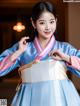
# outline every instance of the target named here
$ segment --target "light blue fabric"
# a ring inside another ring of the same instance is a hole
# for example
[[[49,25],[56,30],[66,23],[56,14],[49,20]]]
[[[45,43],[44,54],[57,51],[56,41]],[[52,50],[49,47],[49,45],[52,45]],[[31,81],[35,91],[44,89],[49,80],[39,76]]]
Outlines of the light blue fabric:
[[[80,106],[80,98],[74,86],[70,80],[64,79],[66,80],[61,80],[47,81],[36,83],[24,83],[20,85],[20,88],[16,93],[12,102],[12,105],[10,106]],[[15,63],[15,64],[10,67],[7,69],[1,72],[1,69],[0,72],[0,76],[3,76],[7,74],[16,68],[21,66],[22,65],[27,64],[33,60],[35,59],[35,58],[38,54],[38,53],[33,43],[34,42],[32,42],[28,44],[28,47],[27,47],[25,52],[19,57],[18,58]],[[69,44],[64,42],[63,43],[58,41],[56,41],[52,49],[53,50],[59,49],[61,51],[71,56],[74,55],[74,56],[78,56],[80,59],[80,51],[79,51],[73,47]],[[1,61],[7,56],[11,54],[17,50],[18,48],[18,43],[16,44],[11,48],[10,48],[3,52],[0,56],[0,61]],[[69,70],[76,75],[80,77],[80,71],[72,68],[73,67],[68,67]],[[47,53],[47,55],[40,61],[42,61],[47,59],[51,59],[50,58]],[[65,64],[66,64],[63,60],[62,62]]]
[[[16,94],[14,98],[13,102],[11,106],[80,106],[80,99],[78,94],[75,88],[74,87],[74,86],[70,80],[64,80],[58,81],[60,80],[56,80],[54,81],[49,81],[36,83],[28,84],[25,83],[21,85],[19,90]],[[55,96],[55,92],[57,92],[57,96]],[[56,97],[58,98],[55,98]]]

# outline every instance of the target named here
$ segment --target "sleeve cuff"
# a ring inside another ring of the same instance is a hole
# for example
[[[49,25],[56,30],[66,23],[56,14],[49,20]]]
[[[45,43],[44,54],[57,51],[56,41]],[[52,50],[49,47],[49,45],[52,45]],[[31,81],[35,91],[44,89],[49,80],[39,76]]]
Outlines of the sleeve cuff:
[[[75,56],[71,56],[70,59],[71,57],[71,63],[67,63],[67,65],[78,70],[80,70],[80,58],[79,58]]]

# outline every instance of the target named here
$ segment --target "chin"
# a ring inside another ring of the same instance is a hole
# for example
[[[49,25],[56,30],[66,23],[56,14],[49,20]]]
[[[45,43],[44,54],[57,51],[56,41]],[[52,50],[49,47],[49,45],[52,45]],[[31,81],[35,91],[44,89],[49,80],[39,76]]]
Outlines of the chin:
[[[44,36],[47,38],[51,38],[52,34],[48,35]]]
[[[50,39],[52,37],[50,36],[45,36],[44,39]]]

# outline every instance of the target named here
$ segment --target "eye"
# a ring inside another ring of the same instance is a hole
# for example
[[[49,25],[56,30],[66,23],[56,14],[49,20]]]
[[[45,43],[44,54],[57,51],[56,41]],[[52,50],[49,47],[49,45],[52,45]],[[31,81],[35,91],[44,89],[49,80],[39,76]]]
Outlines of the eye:
[[[50,21],[51,25],[52,24],[56,21]]]
[[[41,24],[41,25],[45,23],[43,22],[38,23]]]

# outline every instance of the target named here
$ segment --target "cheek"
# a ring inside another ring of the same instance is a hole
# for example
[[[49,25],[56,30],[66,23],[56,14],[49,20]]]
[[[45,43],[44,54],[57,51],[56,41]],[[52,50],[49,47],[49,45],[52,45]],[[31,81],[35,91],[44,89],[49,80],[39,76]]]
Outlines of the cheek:
[[[37,29],[38,32],[40,32],[44,30],[44,28],[40,26],[38,26]]]
[[[54,24],[54,26],[53,24],[51,28],[54,30],[56,29],[56,24]]]

